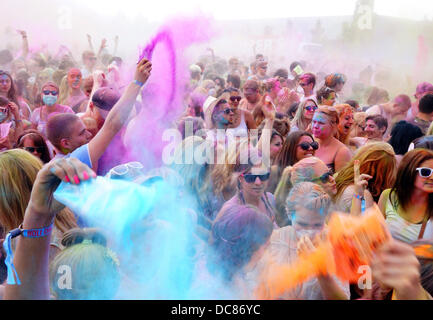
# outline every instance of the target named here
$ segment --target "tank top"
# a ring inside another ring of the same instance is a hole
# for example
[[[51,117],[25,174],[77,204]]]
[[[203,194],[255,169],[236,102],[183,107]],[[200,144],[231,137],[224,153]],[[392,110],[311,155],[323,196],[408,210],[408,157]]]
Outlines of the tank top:
[[[240,123],[237,127],[233,128],[228,128],[226,131],[227,135],[231,135],[234,137],[248,137],[248,128],[245,121],[244,112],[241,111],[241,119]]]
[[[420,234],[422,226],[422,223],[412,223],[407,221],[398,214],[398,208],[394,207],[389,196],[389,191],[388,193],[387,200],[385,209],[386,221],[389,230],[393,238],[404,242],[409,243],[413,242],[417,240]],[[427,239],[432,238],[432,219],[429,219],[425,228],[424,234],[422,238]]]

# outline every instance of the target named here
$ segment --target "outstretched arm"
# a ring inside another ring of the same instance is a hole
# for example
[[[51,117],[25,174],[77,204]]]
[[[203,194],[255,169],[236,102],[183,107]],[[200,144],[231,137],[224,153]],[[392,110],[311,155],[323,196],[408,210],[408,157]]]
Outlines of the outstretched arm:
[[[17,30],[20,34],[22,37],[22,57],[26,60],[29,53],[29,47],[28,40],[27,36],[26,31],[22,30]]]
[[[122,96],[109,113],[103,126],[97,134],[89,143],[89,152],[92,163],[96,164],[116,134],[117,134],[127,121],[142,86],[136,83],[144,84],[148,79],[150,75],[152,67],[151,62],[146,59],[142,59],[137,66],[134,79],[135,81],[128,86]]]

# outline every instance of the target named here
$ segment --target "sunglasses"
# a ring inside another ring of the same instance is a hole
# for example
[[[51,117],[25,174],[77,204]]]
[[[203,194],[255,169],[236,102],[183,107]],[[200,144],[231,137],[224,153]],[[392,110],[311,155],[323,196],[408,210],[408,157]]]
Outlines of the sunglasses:
[[[111,169],[112,174],[119,175],[117,176],[122,176],[126,174],[131,170],[129,169],[138,169],[140,170],[144,168],[142,164],[139,162],[131,162],[125,164],[119,165]]]
[[[59,93],[55,90],[52,91],[48,90],[44,90],[43,93],[44,95],[48,95],[50,94],[54,96],[55,96]]]
[[[313,182],[318,181],[320,180],[322,183],[326,183],[329,182],[330,178],[332,175],[332,173],[331,172],[327,172],[325,173],[321,176],[317,178],[315,178],[312,180]]]
[[[8,107],[0,107],[0,112],[5,113],[8,111]]]
[[[300,83],[298,84],[302,87],[309,85],[309,83]]]
[[[316,106],[307,106],[304,108],[308,111],[315,111],[319,108]]]
[[[241,96],[231,96],[230,99],[232,102],[236,102],[234,101],[240,102],[242,98]]]
[[[418,171],[419,176],[423,178],[429,178],[433,173],[433,169],[425,167],[421,167],[423,168],[417,168],[416,171]]]
[[[233,113],[235,113],[235,109],[229,108],[226,109],[225,110],[224,108],[223,113],[227,115],[231,113],[235,114]]]
[[[318,142],[315,141],[310,143],[306,142],[303,142],[298,145],[299,146],[305,151],[307,151],[311,148],[310,147],[314,150],[318,150],[319,146]]]
[[[263,182],[268,180],[270,176],[270,172],[267,173],[262,175],[244,174],[242,174],[242,175],[247,183],[254,183],[258,177],[262,182]]]
[[[44,149],[43,147],[24,147],[25,150],[31,153],[32,153],[36,151],[37,153],[41,153],[45,150]]]

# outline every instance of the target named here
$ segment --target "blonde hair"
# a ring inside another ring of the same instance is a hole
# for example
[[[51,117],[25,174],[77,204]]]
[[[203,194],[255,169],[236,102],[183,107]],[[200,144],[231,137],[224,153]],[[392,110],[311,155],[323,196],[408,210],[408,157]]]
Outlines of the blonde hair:
[[[68,76],[66,75],[62,78],[59,88],[58,104],[64,104],[66,101],[69,95]]]
[[[25,212],[29,202],[32,189],[34,182],[39,171],[43,165],[40,159],[34,156],[30,153],[21,149],[12,149],[0,153],[0,170],[1,174],[0,185],[0,223],[6,233],[18,227],[23,222]],[[64,209],[55,217],[55,225],[59,230],[63,232],[72,227],[77,227],[75,216],[68,209]]]
[[[316,157],[309,157],[301,160],[294,165],[289,167],[286,167],[283,172],[275,192],[275,200],[277,212],[276,217],[276,221],[279,226],[282,227],[286,218],[286,200],[291,189],[295,185],[304,182],[310,182],[314,179],[315,167],[318,163],[322,163],[325,165],[322,160]]]
[[[291,122],[291,126],[297,126],[299,130],[300,131],[304,131],[307,129],[308,125],[307,121],[305,118],[305,107],[307,103],[311,101],[312,102],[317,106],[317,103],[312,99],[306,99],[306,100],[299,104],[298,108],[292,121]]]
[[[101,299],[105,300],[114,298],[120,283],[119,266],[119,262],[116,256],[111,250],[106,247],[106,237],[96,229],[81,229],[77,228],[68,231],[63,235],[62,244],[66,247],[53,260],[50,264],[49,272],[50,284],[53,295],[58,299],[65,300],[86,299],[90,300],[97,299]],[[61,289],[58,285],[59,277],[63,276],[63,272],[59,272],[66,264],[71,270],[72,283],[72,288]]]

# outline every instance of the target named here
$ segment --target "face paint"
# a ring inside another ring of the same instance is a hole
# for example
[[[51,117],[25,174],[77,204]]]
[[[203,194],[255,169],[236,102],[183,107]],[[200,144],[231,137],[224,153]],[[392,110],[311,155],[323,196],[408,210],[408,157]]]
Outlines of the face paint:
[[[327,117],[326,117],[321,113],[315,113],[313,117],[313,121],[319,122],[325,124],[327,124],[329,121]]]

